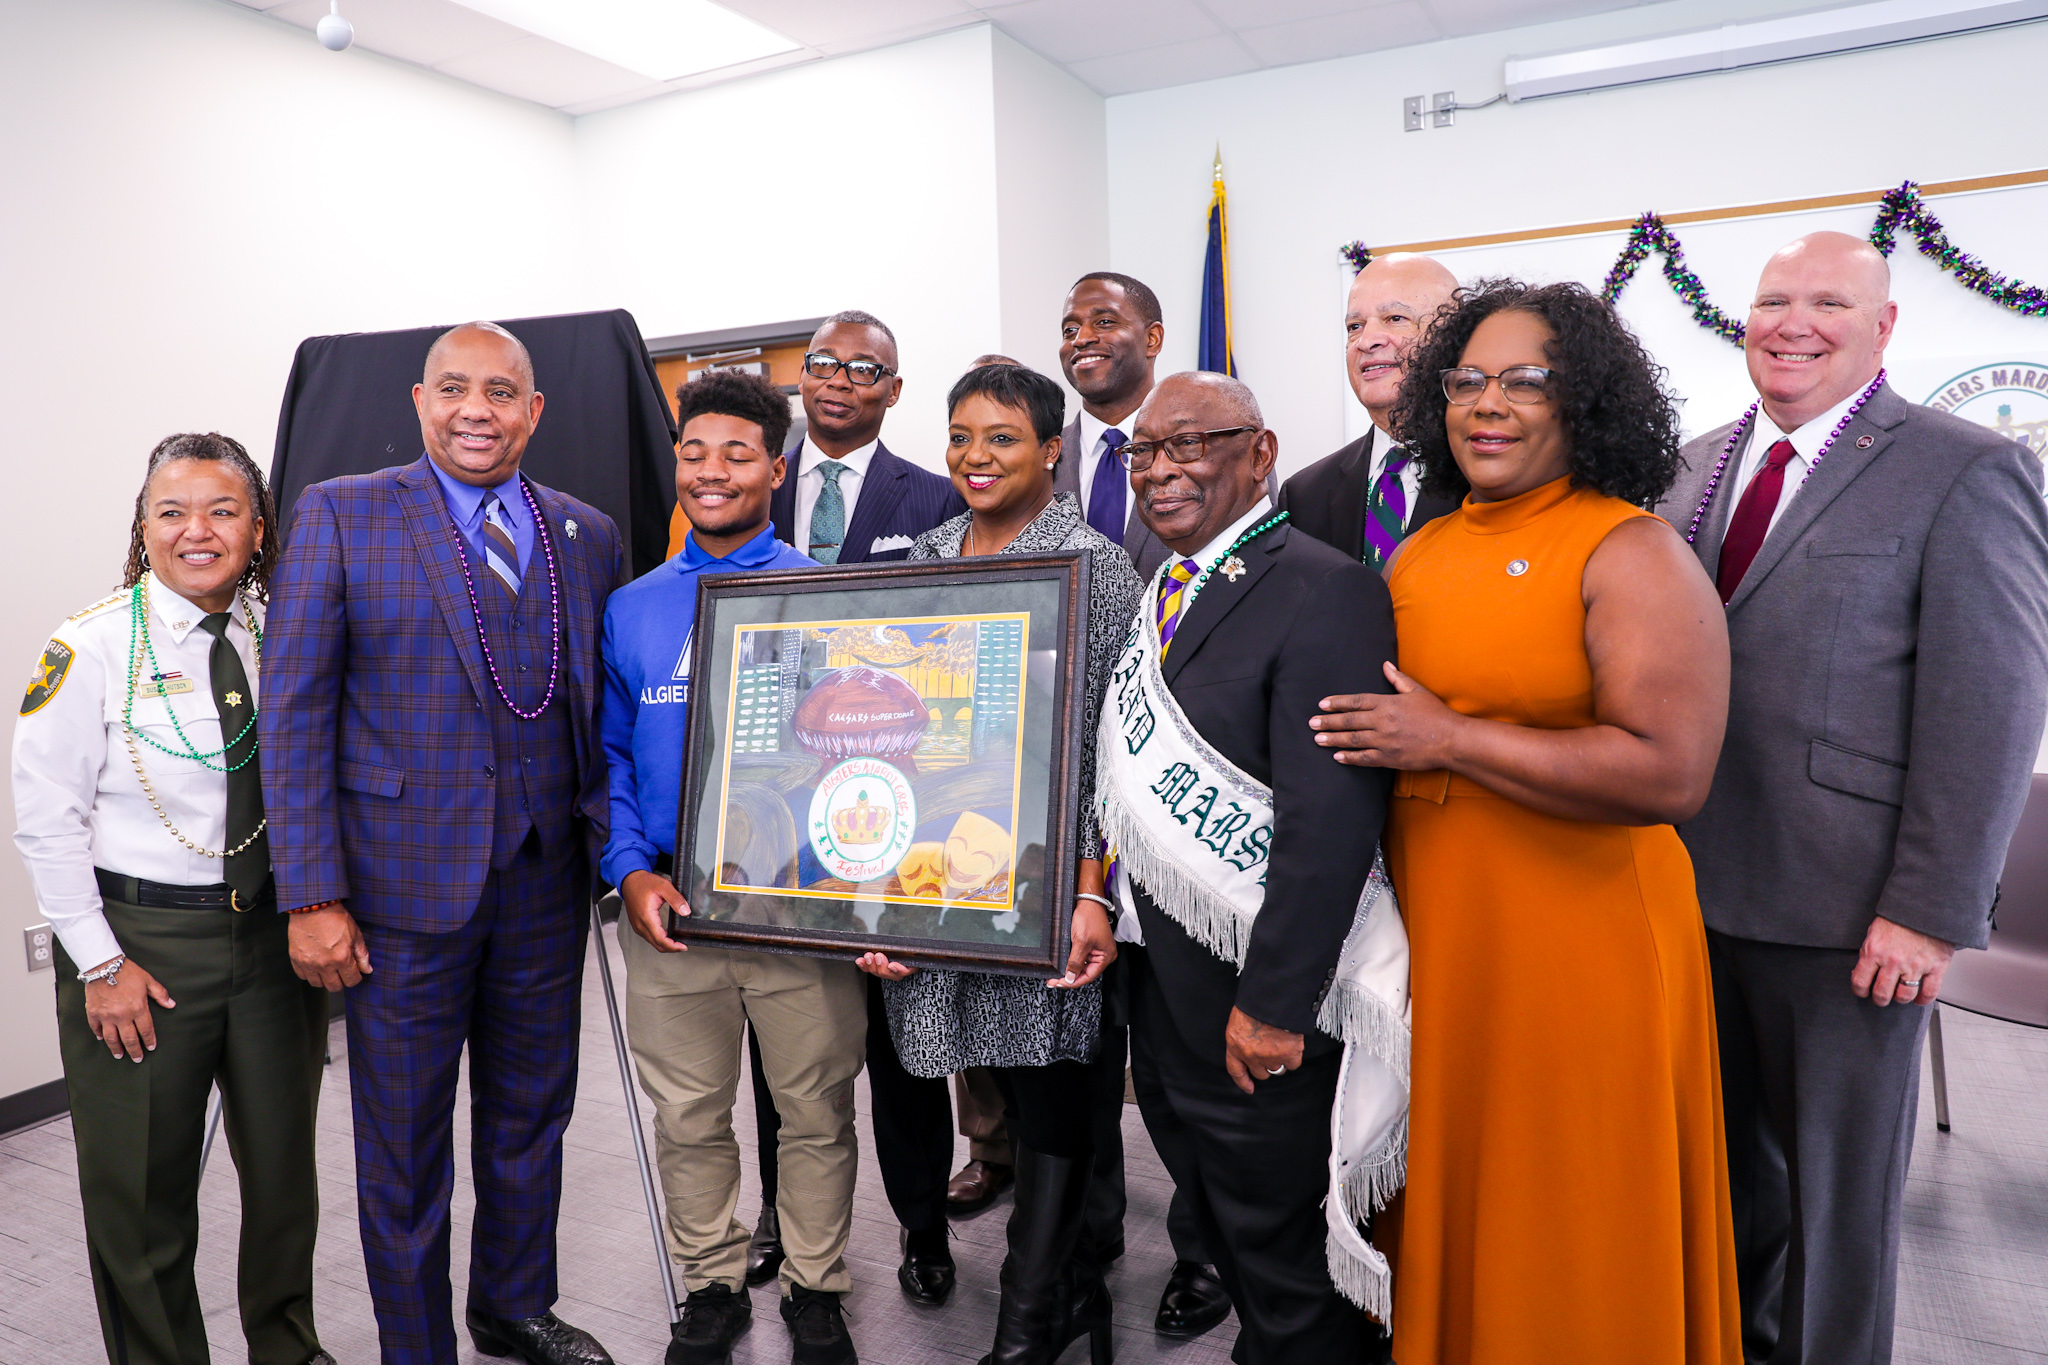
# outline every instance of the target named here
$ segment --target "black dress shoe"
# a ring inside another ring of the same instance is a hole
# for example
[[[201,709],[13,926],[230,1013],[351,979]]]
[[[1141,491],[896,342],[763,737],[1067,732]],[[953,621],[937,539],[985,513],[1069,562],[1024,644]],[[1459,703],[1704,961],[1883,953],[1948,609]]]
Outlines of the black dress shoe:
[[[837,1293],[815,1291],[793,1286],[790,1295],[781,1302],[780,1311],[791,1332],[793,1344],[792,1365],[858,1365],[858,1358],[845,1322]]]
[[[729,1365],[734,1343],[751,1326],[751,1303],[747,1296],[721,1284],[713,1284],[689,1294],[681,1304],[682,1318],[672,1328],[672,1341],[665,1355],[665,1365]]]
[[[1161,1335],[1182,1339],[1198,1337],[1218,1325],[1230,1313],[1231,1305],[1226,1289],[1209,1266],[1189,1261],[1176,1261],[1163,1292],[1155,1322],[1155,1330]]]
[[[749,1286],[759,1286],[775,1278],[786,1258],[779,1232],[779,1219],[776,1209],[771,1205],[763,1209],[749,1244],[744,1281]]]
[[[946,1228],[927,1232],[903,1232],[900,1240],[905,1255],[898,1271],[899,1285],[912,1303],[922,1307],[936,1308],[945,1305],[955,1285],[956,1268],[948,1246]]]
[[[469,1309],[464,1317],[476,1349],[487,1357],[513,1357],[534,1365],[616,1365],[612,1358],[592,1336],[561,1321],[551,1312],[519,1320],[500,1319]]]

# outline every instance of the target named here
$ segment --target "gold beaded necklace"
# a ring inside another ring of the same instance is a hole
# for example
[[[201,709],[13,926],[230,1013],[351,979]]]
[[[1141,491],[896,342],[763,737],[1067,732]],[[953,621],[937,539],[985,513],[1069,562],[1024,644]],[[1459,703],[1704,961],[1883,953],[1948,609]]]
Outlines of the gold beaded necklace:
[[[146,575],[134,586],[137,630],[131,633],[127,706],[124,710],[123,731],[129,754],[144,795],[165,827],[178,842],[189,850],[207,858],[225,859],[239,854],[251,847],[267,828],[267,815],[247,838],[234,848],[216,851],[195,843],[179,830],[162,805],[149,780],[136,742],[137,732],[132,721],[134,703],[137,699],[143,652],[149,645]],[[259,674],[261,665],[261,631],[245,593],[240,598],[253,644],[254,657]],[[161,694],[166,710],[170,709],[169,694]]]

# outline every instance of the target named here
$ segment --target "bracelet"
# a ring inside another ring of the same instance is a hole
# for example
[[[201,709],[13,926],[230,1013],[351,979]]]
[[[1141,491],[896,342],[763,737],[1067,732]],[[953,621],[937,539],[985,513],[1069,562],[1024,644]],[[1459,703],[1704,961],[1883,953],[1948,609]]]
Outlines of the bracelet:
[[[118,973],[125,964],[125,955],[118,955],[107,963],[92,970],[79,972],[77,978],[80,982],[88,984],[103,981],[111,985],[118,985]]]
[[[1077,899],[1095,902],[1114,914],[1118,913],[1118,907],[1110,900],[1104,896],[1086,892],[1075,892]]]
[[[337,899],[331,899],[324,901],[290,909],[287,913],[294,915],[304,914],[341,905],[341,901]]]

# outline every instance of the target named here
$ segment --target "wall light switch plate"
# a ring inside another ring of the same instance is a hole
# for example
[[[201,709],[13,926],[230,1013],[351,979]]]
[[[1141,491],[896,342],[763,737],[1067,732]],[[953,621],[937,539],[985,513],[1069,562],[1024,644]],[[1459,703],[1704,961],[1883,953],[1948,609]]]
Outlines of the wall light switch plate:
[[[1420,131],[1425,127],[1424,119],[1426,99],[1422,96],[1407,97],[1403,102],[1403,123],[1404,131]]]
[[[31,972],[53,969],[55,938],[53,929],[46,923],[24,928],[24,942],[27,970]]]
[[[1439,128],[1453,127],[1456,101],[1454,92],[1437,92],[1433,97],[1431,108],[1433,126]]]

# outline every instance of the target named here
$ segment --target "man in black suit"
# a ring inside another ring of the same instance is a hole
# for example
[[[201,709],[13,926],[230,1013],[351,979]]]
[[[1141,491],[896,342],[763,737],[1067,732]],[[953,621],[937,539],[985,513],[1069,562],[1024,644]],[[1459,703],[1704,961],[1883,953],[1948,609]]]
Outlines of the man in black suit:
[[[883,420],[902,392],[896,341],[889,327],[870,313],[849,309],[828,317],[812,337],[799,386],[808,426],[803,441],[786,455],[793,474],[775,493],[770,509],[776,536],[826,565],[903,560],[917,536],[967,509],[949,480],[894,456],[880,441]],[[936,1308],[952,1291],[956,1271],[947,1244],[946,1193],[953,1147],[951,1106],[946,1081],[913,1077],[902,1068],[891,1039],[878,983],[869,979],[867,1062],[874,1144],[887,1196],[903,1230],[899,1284],[911,1301]],[[779,1258],[779,1246],[756,1247],[758,1264]],[[762,1242],[772,1211],[766,1210],[756,1240]]]
[[[1235,1359],[1245,1365],[1361,1363],[1383,1348],[1384,1334],[1335,1291],[1327,1271],[1323,1215],[1340,1044],[1314,1027],[1318,1003],[1335,969],[1380,837],[1388,791],[1387,774],[1320,762],[1308,721],[1332,689],[1390,690],[1382,667],[1396,652],[1390,598],[1378,574],[1274,517],[1263,489],[1278,450],[1247,387],[1223,375],[1189,372],[1162,381],[1141,408],[1127,456],[1141,517],[1180,562],[1162,582],[1167,596],[1142,608],[1163,616],[1165,687],[1205,745],[1271,790],[1272,836],[1263,895],[1240,969],[1203,946],[1131,876],[1117,881],[1142,933],[1144,952],[1133,955],[1131,1048],[1135,1086],[1148,1129],[1178,1188],[1186,1194],[1241,1322]]]
[[[1419,472],[1390,433],[1389,421],[1404,377],[1406,359],[1421,340],[1438,308],[1453,299],[1458,283],[1448,270],[1427,256],[1399,253],[1375,258],[1357,276],[1348,298],[1345,322],[1347,379],[1374,424],[1367,434],[1291,477],[1282,487],[1279,501],[1297,528],[1379,570],[1402,539],[1427,522],[1456,509],[1456,500],[1420,492]]]
[[[776,536],[824,564],[844,564],[905,559],[915,537],[967,509],[948,479],[896,457],[879,440],[884,417],[900,396],[902,386],[894,334],[879,318],[856,309],[829,316],[814,334],[806,355],[800,390],[807,421],[805,437],[786,457],[793,475],[776,493],[771,511]]]
[[[1063,432],[1062,455],[1055,472],[1055,491],[1076,494],[1090,525],[1124,547],[1142,577],[1149,577],[1167,556],[1167,549],[1136,514],[1116,451],[1130,436],[1132,419],[1154,386],[1154,367],[1164,339],[1161,307],[1153,290],[1131,276],[1105,271],[1084,275],[1069,291],[1061,324],[1060,362],[1067,380],[1083,400],[1079,411]]]

